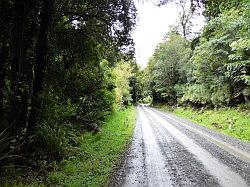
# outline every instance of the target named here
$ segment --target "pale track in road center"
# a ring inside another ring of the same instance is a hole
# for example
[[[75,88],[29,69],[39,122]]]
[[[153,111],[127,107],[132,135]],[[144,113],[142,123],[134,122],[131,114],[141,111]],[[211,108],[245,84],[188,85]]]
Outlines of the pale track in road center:
[[[187,150],[191,153],[196,156],[196,157],[214,177],[218,179],[221,185],[227,187],[243,186],[247,187],[248,186],[245,180],[243,180],[241,176],[234,172],[227,166],[222,163],[216,158],[212,155],[204,148],[195,143],[195,141],[190,138],[186,135],[173,126],[173,125],[164,119],[159,116],[158,114],[151,110],[147,109],[145,109],[150,115],[151,116],[167,129],[168,132],[174,136],[177,140],[179,142],[186,147]]]
[[[215,144],[231,154],[232,154],[247,162],[250,162],[250,154],[248,152],[240,150],[239,148],[233,146],[226,142],[221,141],[214,137],[213,137],[206,133],[191,126],[177,120],[161,112],[157,111],[158,112],[170,119],[180,124],[186,128],[188,128],[192,131],[200,135],[205,138],[209,141]]]
[[[209,141],[208,137],[203,137],[199,128],[195,129],[195,126],[189,128],[185,121],[174,118],[166,113],[159,112],[158,110],[145,107],[138,107],[138,118],[135,131],[131,145],[122,165],[113,180],[110,186],[123,186],[127,187],[140,186],[213,186],[220,186],[231,187],[235,186],[244,187],[250,185],[250,163],[240,159],[240,158],[223,150],[223,147],[215,145],[216,141]],[[235,147],[235,150],[239,150],[239,147]],[[227,144],[226,141],[221,143]],[[241,151],[245,153],[246,150]]]

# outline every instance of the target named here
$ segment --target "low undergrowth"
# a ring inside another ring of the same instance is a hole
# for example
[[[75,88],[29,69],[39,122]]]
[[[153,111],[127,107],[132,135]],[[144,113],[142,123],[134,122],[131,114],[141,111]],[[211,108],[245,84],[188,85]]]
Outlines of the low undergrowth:
[[[108,117],[102,126],[100,132],[94,135],[90,132],[85,133],[77,138],[77,146],[71,147],[67,149],[70,153],[68,158],[64,158],[60,163],[46,163],[50,165],[50,169],[38,172],[27,178],[20,178],[10,182],[6,181],[4,186],[16,186],[20,187],[35,186],[67,186],[71,187],[88,186],[94,187],[97,186],[102,186],[106,184],[113,169],[118,163],[121,155],[130,141],[135,124],[136,116],[136,110],[134,107],[130,107],[122,111],[116,112]],[[22,171],[19,171],[18,177]]]
[[[236,138],[246,141],[250,142],[250,114],[249,110],[244,110],[239,108],[230,108],[208,109],[201,109],[197,110],[190,107],[182,107],[172,108],[168,106],[160,106],[161,109],[168,111],[170,111],[180,116],[191,120],[199,124],[216,131],[227,134]]]

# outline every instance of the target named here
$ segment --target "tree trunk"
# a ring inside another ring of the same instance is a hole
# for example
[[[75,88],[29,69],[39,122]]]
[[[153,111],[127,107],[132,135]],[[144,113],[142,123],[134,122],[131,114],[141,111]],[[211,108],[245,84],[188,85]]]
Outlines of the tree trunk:
[[[0,132],[4,127],[4,121],[5,123],[4,114],[5,114],[4,109],[3,100],[4,102],[4,93],[5,79],[5,75],[6,63],[9,51],[8,45],[9,39],[9,33],[8,35],[9,26],[10,22],[9,15],[10,2],[7,0],[3,0],[0,4],[0,24],[2,27],[0,31],[0,120]]]
[[[45,74],[45,70],[47,62],[48,54],[48,35],[50,26],[52,22],[53,9],[54,5],[54,0],[43,0],[43,5],[41,13],[41,21],[40,28],[36,44],[36,58],[34,72],[33,93],[32,102],[32,106],[29,121],[29,134],[33,133],[33,132],[38,121],[40,117],[41,102],[39,100],[39,94],[43,91],[44,87]]]
[[[3,103],[4,99],[4,93],[5,77],[5,64],[8,51],[7,50],[6,41],[3,41],[2,46],[1,44],[0,55],[0,120],[1,118],[0,125],[0,130],[3,129],[4,117],[4,107]]]
[[[38,11],[35,9],[36,5],[36,1],[24,0],[15,0],[13,4],[12,13],[12,17],[13,25],[11,35],[12,48],[11,59],[11,90],[12,94],[10,106],[10,112],[8,116],[9,127],[11,139],[11,149],[14,149],[12,154],[20,155],[23,153],[26,134],[27,130],[29,110],[30,105],[31,101],[31,91],[33,76],[33,65],[32,61],[33,57],[34,40],[36,33],[36,29],[34,23],[36,22],[35,18],[37,17]]]

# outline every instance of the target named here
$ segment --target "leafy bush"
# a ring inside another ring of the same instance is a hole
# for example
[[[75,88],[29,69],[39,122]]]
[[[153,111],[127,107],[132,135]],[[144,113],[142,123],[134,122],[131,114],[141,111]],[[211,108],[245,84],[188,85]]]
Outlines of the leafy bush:
[[[194,84],[189,86],[188,86],[185,93],[182,98],[182,102],[188,102],[200,104],[209,104],[211,101],[211,94],[209,90],[203,85],[198,84]]]
[[[212,104],[216,106],[220,106],[227,105],[228,104],[231,98],[230,88],[229,85],[223,85],[225,86],[218,87],[213,91],[211,99],[211,102],[214,103]]]
[[[114,92],[106,89],[102,89],[95,92],[94,92],[88,96],[85,97],[84,102],[81,103],[79,107],[80,111],[79,109],[78,115],[79,115],[84,118],[91,122],[98,121],[102,121],[106,115],[110,114],[111,111],[113,111],[113,106],[115,98]]]
[[[131,94],[130,95],[131,88],[129,84],[129,79],[133,76],[131,64],[130,66],[129,62],[123,61],[122,61],[114,68],[113,73],[115,77],[115,86],[116,86],[115,90],[115,94],[116,98],[115,99],[117,104],[121,105],[120,106],[124,105],[128,105],[132,101]]]
[[[77,103],[73,103],[71,99],[63,100],[59,97],[59,94],[55,91],[51,90],[47,90],[41,97],[43,105],[42,104],[43,121],[45,121],[50,124],[61,123],[65,122],[68,119],[72,116],[76,115],[77,109]]]
[[[143,103],[148,104],[152,103],[152,97],[150,96],[146,96],[148,97],[143,98]]]
[[[182,103],[181,99],[184,94],[185,94],[186,86],[185,84],[176,84],[174,87],[176,98],[177,96],[177,101],[178,105],[180,103]]]

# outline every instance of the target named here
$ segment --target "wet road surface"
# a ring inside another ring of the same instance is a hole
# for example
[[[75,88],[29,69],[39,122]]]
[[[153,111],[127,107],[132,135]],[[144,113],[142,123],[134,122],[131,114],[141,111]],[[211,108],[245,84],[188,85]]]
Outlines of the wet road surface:
[[[167,113],[148,107],[138,107],[138,115],[137,122],[132,142],[122,163],[109,186],[121,186],[125,187],[144,186],[168,187],[175,186],[207,186],[212,187],[216,186],[231,187],[245,187],[250,186],[250,144],[243,142],[222,134],[217,133],[206,128],[195,124],[189,121],[171,114]]]

